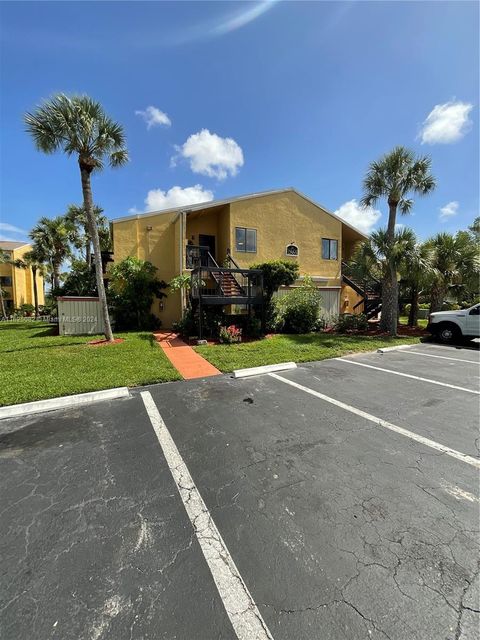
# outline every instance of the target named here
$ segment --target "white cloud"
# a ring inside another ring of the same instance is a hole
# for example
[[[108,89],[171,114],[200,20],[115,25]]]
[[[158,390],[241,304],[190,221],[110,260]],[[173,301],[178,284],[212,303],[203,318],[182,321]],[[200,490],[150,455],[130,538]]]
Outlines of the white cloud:
[[[422,144],[446,144],[455,142],[459,140],[467,133],[471,126],[471,121],[469,118],[469,114],[473,107],[472,104],[459,101],[452,101],[442,104],[436,105],[427,117],[422,126],[419,136],[421,140]]]
[[[214,195],[212,191],[205,189],[199,184],[193,186],[184,188],[179,186],[175,186],[166,191],[159,189],[154,189],[149,191],[145,200],[145,212],[155,211],[202,203],[213,200]],[[136,208],[130,210],[130,213],[140,213]]]
[[[176,147],[177,155],[171,158],[171,165],[175,166],[178,158],[188,159],[192,172],[223,180],[229,175],[233,176],[237,174],[238,170],[244,163],[243,153],[241,148],[234,139],[221,137],[207,129],[202,129],[201,131],[191,135],[183,145]]]
[[[440,212],[439,219],[440,221],[444,222],[448,220],[452,217],[458,214],[459,204],[457,201],[452,201],[447,203],[444,207],[440,208]]]
[[[334,213],[341,218],[362,232],[368,235],[382,215],[380,211],[371,207],[364,208],[354,199],[353,199],[341,205]]]
[[[0,223],[0,240],[7,241],[12,241],[17,242],[22,241],[26,239],[28,235],[28,231],[8,223]]]
[[[144,111],[140,110],[135,111],[135,115],[141,116],[147,125],[147,130],[155,126],[160,126],[162,125],[167,127],[171,125],[171,121],[167,114],[156,107],[152,106],[148,106]]]

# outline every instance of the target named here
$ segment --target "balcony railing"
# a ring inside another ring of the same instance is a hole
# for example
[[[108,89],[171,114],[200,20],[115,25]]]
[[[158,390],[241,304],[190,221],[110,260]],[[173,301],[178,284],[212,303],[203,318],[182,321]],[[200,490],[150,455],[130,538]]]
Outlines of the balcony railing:
[[[186,245],[186,260],[185,269],[194,269],[202,266],[206,267],[211,266],[209,263],[209,246]]]

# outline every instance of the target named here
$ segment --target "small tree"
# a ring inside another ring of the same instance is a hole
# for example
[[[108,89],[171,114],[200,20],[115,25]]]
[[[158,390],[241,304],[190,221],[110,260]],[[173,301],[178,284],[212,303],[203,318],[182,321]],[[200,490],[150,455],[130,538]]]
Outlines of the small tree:
[[[52,288],[55,292],[60,286],[60,271],[63,261],[72,256],[72,244],[75,244],[77,237],[77,232],[73,224],[64,216],[58,216],[51,219],[47,217],[42,217],[33,228],[30,233],[30,237],[33,241],[33,250],[37,256],[41,256],[41,262],[49,262],[51,269],[52,283]]]
[[[89,268],[91,264],[92,246],[92,233],[89,226],[88,216],[84,206],[70,205],[65,216],[69,220],[78,228],[78,241],[76,246],[82,253]],[[97,226],[101,251],[109,251],[111,246],[110,234],[108,220],[103,214],[103,209],[95,204],[93,207],[93,217],[95,218]]]
[[[299,278],[299,272],[298,263],[284,260],[277,261],[273,261],[251,265],[250,269],[258,269],[262,271],[263,275],[263,283],[265,302],[270,303],[274,293],[282,286],[288,286],[294,283]]]
[[[431,161],[429,157],[416,157],[412,151],[404,147],[398,146],[377,161],[371,163],[363,182],[364,194],[360,202],[365,208],[374,205],[383,197],[387,200],[389,211],[388,225],[383,237],[386,251],[385,255],[395,256],[395,229],[397,210],[404,215],[410,213],[413,206],[413,200],[409,198],[410,194],[424,196],[435,189],[435,178],[430,174]],[[392,335],[396,335],[398,318],[397,310],[398,302],[397,266],[393,262],[387,264],[382,283],[382,304],[381,327]],[[390,249],[385,245],[390,244]]]
[[[0,310],[2,319],[6,319],[6,312],[4,298],[4,292],[1,286],[1,281],[0,284]],[[10,262],[10,257],[7,253],[0,249],[0,265]]]
[[[62,295],[81,296],[97,296],[97,291],[95,271],[93,267],[82,260],[72,260],[71,270],[66,275],[61,288]]]
[[[443,303],[451,287],[459,287],[468,278],[473,277],[478,281],[480,270],[478,245],[468,232],[461,231],[454,235],[447,233],[439,233],[425,243],[432,251],[432,265],[434,269],[430,283],[431,296],[430,301],[430,313],[440,311]]]
[[[150,262],[141,260],[135,257],[128,257],[118,263],[113,265],[110,271],[110,283],[109,290],[112,296],[113,311],[118,328],[127,329],[150,329],[160,325],[159,320],[152,315],[151,308],[155,297],[162,299],[167,295],[161,290],[167,288],[167,283],[159,280],[156,276],[157,268]]]
[[[24,254],[22,259],[15,260],[13,264],[15,267],[27,270],[30,269],[32,273],[32,278],[34,301],[34,305],[35,319],[37,319],[39,314],[38,296],[37,275],[45,276],[44,257],[40,250],[34,246],[34,248]]]

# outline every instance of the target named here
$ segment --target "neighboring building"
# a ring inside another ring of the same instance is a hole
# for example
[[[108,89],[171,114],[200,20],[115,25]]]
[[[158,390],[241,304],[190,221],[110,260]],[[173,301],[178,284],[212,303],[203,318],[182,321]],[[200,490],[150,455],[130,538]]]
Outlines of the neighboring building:
[[[348,312],[357,314],[363,310],[361,295],[342,279],[342,262],[350,258],[356,245],[367,237],[362,233],[294,189],[288,188],[157,212],[151,212],[119,218],[112,221],[114,260],[117,262],[130,255],[152,262],[158,269],[157,276],[167,282],[177,275],[191,272],[192,267],[201,265],[203,285],[203,303],[237,305],[255,301],[256,275],[247,269],[255,263],[281,259],[298,262],[300,275],[310,275],[322,293],[324,314],[331,315]],[[152,310],[162,321],[164,327],[168,327],[181,317],[185,301],[177,291],[161,301],[156,301]]]
[[[4,297],[6,311],[10,313],[15,309],[20,308],[22,304],[34,304],[33,281],[33,275],[31,269],[25,269],[16,267],[8,263],[0,264],[0,285],[5,294]],[[10,261],[22,260],[25,253],[33,249],[30,244],[20,242],[0,241],[0,250],[9,257]],[[44,305],[44,286],[43,277],[37,274],[36,280],[37,284],[38,300],[39,305]]]

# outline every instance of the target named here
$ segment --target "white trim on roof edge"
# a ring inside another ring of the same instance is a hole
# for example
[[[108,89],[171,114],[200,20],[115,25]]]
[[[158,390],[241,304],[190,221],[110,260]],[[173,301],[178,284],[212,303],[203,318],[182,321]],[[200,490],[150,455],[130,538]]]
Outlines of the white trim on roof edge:
[[[136,214],[112,219],[111,224],[121,222],[165,214],[170,213],[178,213],[184,211],[188,213],[204,209],[221,206],[244,200],[246,200],[278,194],[292,192],[320,209],[363,237],[367,238],[368,236],[333,213],[325,207],[307,196],[293,187],[286,188],[254,193],[218,200],[209,201],[192,205],[183,206],[174,208]]]

